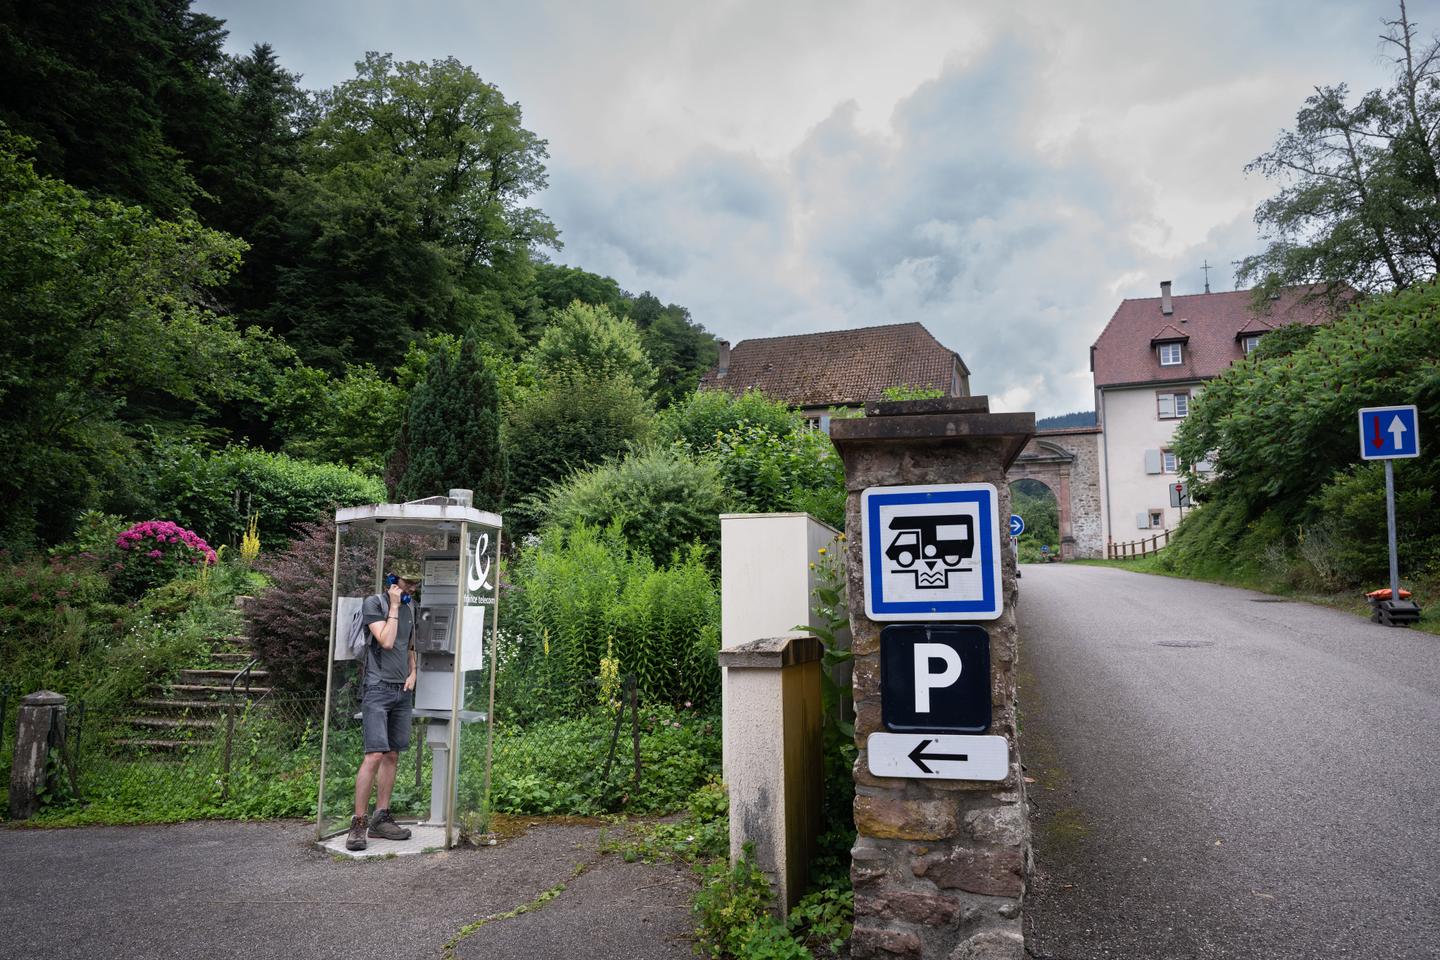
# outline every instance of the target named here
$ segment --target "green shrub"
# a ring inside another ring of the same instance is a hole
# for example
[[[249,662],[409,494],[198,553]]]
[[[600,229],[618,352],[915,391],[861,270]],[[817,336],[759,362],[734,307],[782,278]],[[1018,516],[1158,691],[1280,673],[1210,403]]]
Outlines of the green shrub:
[[[535,506],[543,523],[564,528],[585,524],[603,528],[618,523],[626,542],[658,563],[667,562],[674,553],[697,541],[712,550],[719,546],[719,515],[727,506],[727,491],[716,466],[673,448],[653,448],[570,477],[554,487],[544,502]]]
[[[514,572],[500,677],[503,710],[524,718],[596,703],[601,659],[609,650],[618,658],[620,674],[637,674],[640,694],[647,703],[706,707],[718,698],[719,601],[717,585],[696,549],[675,556],[672,565],[658,568],[648,556],[629,549],[616,525],[605,531],[583,525],[566,530],[552,529],[541,540],[525,550]]]
[[[843,527],[846,494],[843,464],[828,437],[818,431],[803,429],[777,434],[760,425],[747,424],[720,433],[708,455],[718,466],[721,474],[734,493],[734,507],[741,512],[770,512],[805,511],[838,528]]]
[[[554,382],[530,392],[512,411],[505,426],[510,468],[509,499],[514,502],[532,495],[542,494],[550,485],[577,472],[623,454],[633,444],[644,440],[649,429],[650,403],[641,390],[625,379],[592,383]]]
[[[694,453],[705,452],[715,445],[720,435],[744,427],[756,427],[773,436],[792,433],[804,428],[803,421],[796,410],[781,402],[771,400],[758,391],[751,390],[738,397],[723,391],[713,390],[698,390],[660,413],[656,419],[655,432],[657,441],[664,445],[681,444]]]
[[[0,559],[0,661],[18,693],[48,688],[99,709],[130,702],[152,682],[168,678],[176,669],[204,655],[214,639],[238,632],[238,617],[232,598],[254,589],[257,577],[243,566],[225,563],[200,569],[147,592],[135,604],[119,605],[108,602],[109,584],[96,557],[81,555],[22,560]]]
[[[377,479],[337,465],[318,464],[242,446],[233,446],[210,453],[193,446],[180,444],[159,449],[152,468],[155,472],[154,498],[157,514],[177,517],[214,544],[238,544],[252,515],[258,514],[262,544],[278,543],[296,536],[303,525],[332,516],[335,508],[385,501],[385,490]]]
[[[1378,463],[1360,464],[1332,479],[1312,500],[1317,515],[1329,521],[1330,559],[1339,580],[1346,585],[1388,586],[1388,538],[1383,465]],[[1440,518],[1436,514],[1432,472],[1407,460],[1395,465],[1395,499],[1398,564],[1407,579],[1434,570],[1440,563]]]
[[[694,899],[693,911],[698,921],[696,951],[702,955],[713,958],[747,958],[751,960],[809,960],[810,952],[790,936],[785,925],[769,912],[775,900],[766,874],[755,864],[753,845],[746,844],[743,854],[733,867],[723,861],[702,869],[703,886]]]
[[[281,371],[266,402],[266,411],[283,443],[282,452],[299,459],[344,465],[370,475],[381,475],[405,409],[406,391],[368,364],[346,366],[344,376],[337,378],[319,369],[300,365]]]

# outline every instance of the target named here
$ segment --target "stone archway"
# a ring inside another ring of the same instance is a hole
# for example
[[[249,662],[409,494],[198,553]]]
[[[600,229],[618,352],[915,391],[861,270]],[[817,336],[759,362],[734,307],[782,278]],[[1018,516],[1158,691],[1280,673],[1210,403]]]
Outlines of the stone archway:
[[[1099,430],[1094,428],[1084,428],[1077,430],[1045,431],[1037,434],[1027,445],[1006,474],[1007,484],[1024,479],[1038,480],[1055,494],[1058,505],[1061,560],[1103,556],[1098,460]]]

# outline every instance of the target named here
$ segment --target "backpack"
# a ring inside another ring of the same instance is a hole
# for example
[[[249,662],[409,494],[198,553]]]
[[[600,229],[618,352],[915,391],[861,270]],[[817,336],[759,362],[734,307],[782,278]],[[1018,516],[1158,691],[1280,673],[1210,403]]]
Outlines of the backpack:
[[[361,659],[362,663],[371,634],[363,620],[363,600],[354,606],[344,637],[347,651],[352,659]]]

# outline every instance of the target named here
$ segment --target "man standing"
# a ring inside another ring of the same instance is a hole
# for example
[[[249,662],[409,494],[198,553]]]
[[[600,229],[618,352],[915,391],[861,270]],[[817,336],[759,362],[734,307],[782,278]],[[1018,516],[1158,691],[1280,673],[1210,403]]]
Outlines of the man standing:
[[[354,813],[346,843],[347,850],[365,850],[368,837],[392,840],[408,839],[412,832],[397,825],[389,809],[400,753],[409,745],[412,717],[412,694],[416,681],[416,657],[413,647],[414,617],[410,594],[420,583],[418,565],[397,562],[385,594],[367,597],[362,608],[362,621],[371,636],[366,646],[362,714],[364,757],[357,775]],[[376,793],[376,809],[373,818],[366,816],[372,787]]]

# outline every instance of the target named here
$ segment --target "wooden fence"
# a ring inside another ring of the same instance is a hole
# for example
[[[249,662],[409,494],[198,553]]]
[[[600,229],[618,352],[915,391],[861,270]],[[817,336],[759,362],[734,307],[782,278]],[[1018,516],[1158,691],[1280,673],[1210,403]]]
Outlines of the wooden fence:
[[[1111,542],[1107,544],[1107,559],[1128,559],[1141,557],[1156,553],[1168,544],[1171,530],[1167,529],[1150,537],[1124,543]]]

